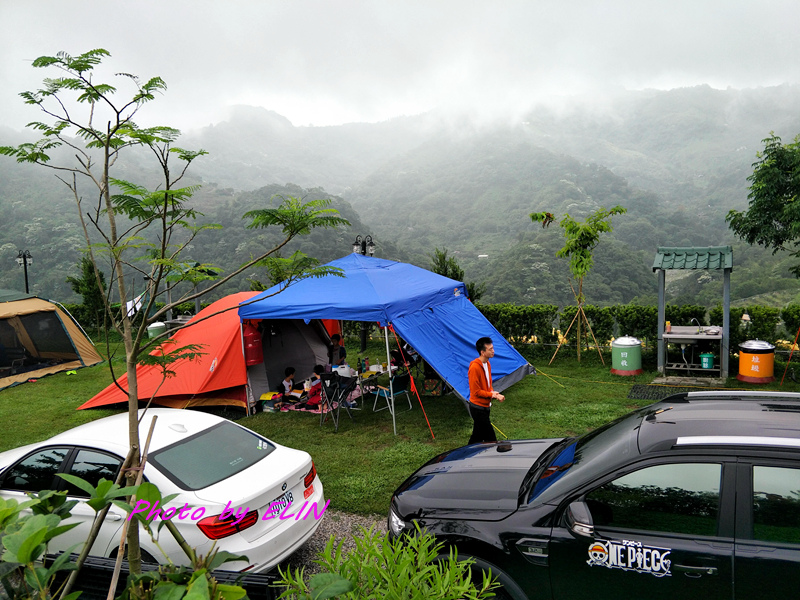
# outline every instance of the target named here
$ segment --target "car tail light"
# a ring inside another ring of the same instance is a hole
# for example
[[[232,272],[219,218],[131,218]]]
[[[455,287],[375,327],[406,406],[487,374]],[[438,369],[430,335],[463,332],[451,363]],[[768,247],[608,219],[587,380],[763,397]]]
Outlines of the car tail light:
[[[207,517],[199,521],[197,525],[207,538],[214,540],[221,539],[230,536],[254,525],[258,519],[258,511],[251,511],[244,516],[240,521],[236,522],[234,516],[228,517],[224,520],[219,520],[219,515]]]
[[[310,485],[311,486],[316,476],[316,469],[314,464],[312,460],[312,465],[310,470],[304,479],[304,485],[307,489]]]

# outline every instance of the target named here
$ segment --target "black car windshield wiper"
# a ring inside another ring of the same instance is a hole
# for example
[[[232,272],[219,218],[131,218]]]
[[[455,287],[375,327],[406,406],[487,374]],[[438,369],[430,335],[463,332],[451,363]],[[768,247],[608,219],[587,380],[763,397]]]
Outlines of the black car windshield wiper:
[[[529,493],[530,489],[555,458],[560,454],[562,450],[575,441],[578,437],[569,437],[557,442],[556,442],[545,451],[532,465],[525,477],[520,488],[519,499],[521,501]]]

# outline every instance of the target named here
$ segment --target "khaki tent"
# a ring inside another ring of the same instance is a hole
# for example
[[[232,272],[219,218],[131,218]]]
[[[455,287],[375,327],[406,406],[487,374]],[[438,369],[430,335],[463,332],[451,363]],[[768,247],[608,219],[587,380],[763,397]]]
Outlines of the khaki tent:
[[[0,389],[49,374],[98,364],[102,359],[87,336],[66,310],[47,300],[13,291],[0,290]]]

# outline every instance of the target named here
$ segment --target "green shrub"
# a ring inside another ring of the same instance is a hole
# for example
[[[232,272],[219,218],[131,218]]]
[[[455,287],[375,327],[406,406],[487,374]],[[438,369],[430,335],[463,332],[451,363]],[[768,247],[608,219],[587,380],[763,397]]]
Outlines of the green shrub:
[[[800,304],[788,304],[781,312],[781,318],[783,322],[785,330],[785,338],[793,342],[800,327]]]
[[[280,581],[275,585],[286,588],[279,599],[322,599],[340,596],[353,600],[377,598],[397,598],[425,600],[476,600],[493,596],[492,590],[499,586],[485,572],[481,582],[473,582],[471,569],[472,559],[459,560],[454,548],[446,558],[442,558],[443,544],[435,542],[435,537],[418,529],[416,535],[391,540],[388,533],[382,535],[372,529],[361,528],[361,532],[353,538],[357,548],[345,554],[342,549],[342,541],[337,545],[332,535],[316,562],[326,571],[305,581],[303,568],[283,571],[279,566]]]
[[[585,305],[584,310],[591,327],[593,333],[598,343],[603,346],[607,345],[609,340],[614,336],[615,320],[613,307],[598,307],[590,305]]]
[[[487,319],[505,338],[520,342],[530,341],[535,336],[537,343],[553,343],[556,339],[553,330],[558,313],[558,307],[554,305],[516,305],[508,303],[498,304],[476,304],[476,306]]]
[[[19,504],[15,499],[0,499],[0,566],[0,588],[8,598],[49,598],[55,586],[56,578],[60,572],[74,570],[75,566],[69,562],[69,551],[65,553],[46,567],[41,565],[49,540],[74,527],[78,524],[62,525],[62,521],[70,516],[70,511],[78,502],[74,500],[68,501],[65,492],[44,491]],[[76,599],[80,592],[67,595],[68,600]]]
[[[524,357],[530,360],[540,353],[542,344],[555,344],[557,340],[553,332],[556,324],[564,336],[572,323],[568,338],[570,344],[574,344],[577,333],[573,320],[578,306],[566,306],[559,312],[556,306],[550,305],[523,306],[510,304],[477,305],[482,313],[503,336],[513,343]],[[636,337],[652,347],[656,343],[658,335],[658,306],[649,305],[645,306],[629,304],[604,307],[585,305],[584,310],[597,342],[605,347],[613,335]],[[781,311],[776,308],[760,306],[749,306],[745,308],[730,308],[730,347],[734,352],[738,344],[748,339],[758,339],[773,342],[783,336],[793,340],[800,325],[800,305],[789,305]],[[665,305],[665,319],[675,325],[689,325],[694,318],[702,325],[722,326],[722,306],[718,305],[709,311],[702,305]],[[749,326],[742,323],[741,317],[746,310],[751,318]],[[582,331],[587,334],[588,343],[594,343],[582,324]],[[781,317],[785,324],[786,332],[779,328]],[[535,336],[536,347],[532,348],[528,346]]]
[[[13,499],[0,499],[0,598],[44,600],[55,597],[71,584],[58,575],[66,571],[77,571],[88,553],[89,541],[71,547],[46,566],[41,565],[50,540],[75,527],[78,523],[62,524],[69,517],[78,500],[67,500],[66,493],[47,490],[30,495],[30,500],[20,503]],[[240,586],[217,583],[211,572],[226,563],[244,559],[228,552],[212,550],[206,556],[198,556],[193,549],[187,549],[191,562],[191,568],[163,565],[157,570],[129,576],[120,600],[180,600],[184,598],[228,600],[243,600],[247,592]],[[96,487],[75,475],[59,474],[62,478],[86,492],[89,497],[85,504],[95,510],[95,519],[103,519],[105,510],[112,502],[130,512],[134,508],[119,499],[133,493],[137,498],[163,501],[162,506],[177,495],[163,497],[156,486],[147,482],[139,486],[120,488],[118,484],[101,478]],[[153,536],[153,520],[138,514],[134,518]],[[80,546],[84,546],[77,564],[71,562],[71,552],[77,552]],[[76,600],[82,592],[74,591],[65,596],[64,600]],[[177,531],[170,522],[163,522],[170,533],[177,536]]]
[[[619,305],[612,307],[612,313],[617,323],[618,331],[620,336],[632,336],[641,340],[646,339],[651,340],[655,340],[657,336],[657,323],[658,311],[656,306],[642,306],[628,304],[630,305]]]
[[[730,312],[729,345],[731,352],[737,352],[739,344],[747,340],[756,339],[773,342],[778,338],[778,326],[781,312],[778,308],[759,306],[749,306],[747,307],[731,307]],[[721,305],[717,305],[709,311],[711,324],[722,326],[723,320],[723,310]],[[750,322],[744,322],[740,319],[746,311],[750,317]]]
[[[704,306],[694,305],[665,305],[665,320],[669,321],[674,325],[691,325],[692,318],[702,325],[708,324],[706,317],[707,310]]]

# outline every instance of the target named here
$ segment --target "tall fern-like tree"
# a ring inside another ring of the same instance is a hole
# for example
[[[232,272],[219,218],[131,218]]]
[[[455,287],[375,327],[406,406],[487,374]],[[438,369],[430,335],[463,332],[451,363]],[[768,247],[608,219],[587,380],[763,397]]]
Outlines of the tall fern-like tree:
[[[133,482],[140,458],[137,364],[155,360],[148,352],[147,327],[178,305],[209,293],[249,268],[276,253],[292,239],[320,227],[335,227],[348,224],[325,200],[284,199],[278,207],[252,211],[246,215],[250,228],[277,227],[282,233],[279,243],[222,277],[210,265],[197,263],[186,255],[198,234],[217,226],[197,224],[200,213],[189,203],[198,186],[181,184],[191,163],[207,153],[202,150],[188,150],[175,145],[181,132],[166,126],[142,127],[134,119],[145,106],[166,90],[166,83],[157,76],[144,81],[129,73],[116,73],[120,87],[102,81],[96,70],[110,54],[104,49],[94,49],[74,57],[64,52],[35,59],[32,66],[57,71],[57,77],[45,78],[41,89],[20,93],[25,102],[40,110],[50,122],[33,122],[28,126],[42,135],[40,140],[15,147],[0,146],[0,154],[52,169],[74,197],[97,289],[101,293],[107,321],[123,338],[128,389],[129,441],[134,456],[129,484]],[[160,183],[153,189],[112,176],[121,171],[129,149],[136,147],[147,151],[160,175]],[[200,349],[161,347],[165,377],[170,372],[166,366],[172,359],[196,357]],[[140,569],[138,528],[130,527],[127,547],[132,572]],[[290,274],[287,285],[301,276],[324,275],[332,270],[301,265],[305,272]],[[158,306],[156,302],[185,281],[191,291]],[[133,278],[147,280],[146,293],[133,298]],[[143,317],[134,320],[134,313],[125,306],[134,306],[141,300]],[[203,280],[214,280],[212,284],[198,291],[196,284]],[[111,282],[107,289],[103,286],[106,274]],[[123,308],[119,311],[112,300],[117,300]]]

